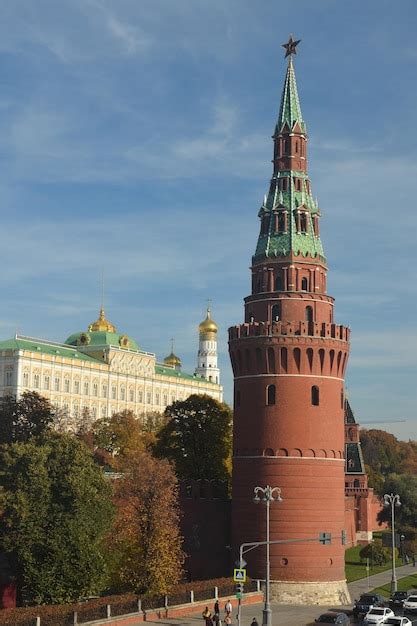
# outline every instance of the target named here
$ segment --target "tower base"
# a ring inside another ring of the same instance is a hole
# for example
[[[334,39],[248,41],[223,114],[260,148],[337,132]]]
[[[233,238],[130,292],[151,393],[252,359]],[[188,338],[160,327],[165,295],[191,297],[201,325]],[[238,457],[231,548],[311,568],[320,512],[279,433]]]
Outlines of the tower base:
[[[339,581],[305,582],[271,581],[270,586],[270,596],[271,602],[286,605],[326,605],[343,606],[351,604],[350,596],[347,585],[346,580]]]

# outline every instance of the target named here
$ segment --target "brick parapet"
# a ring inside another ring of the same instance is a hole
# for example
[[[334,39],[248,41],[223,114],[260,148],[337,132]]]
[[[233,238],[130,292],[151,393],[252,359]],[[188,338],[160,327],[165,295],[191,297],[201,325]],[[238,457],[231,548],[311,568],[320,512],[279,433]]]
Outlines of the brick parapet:
[[[350,336],[350,328],[345,326],[331,323],[324,323],[301,321],[278,321],[268,322],[254,322],[237,325],[229,328],[229,341],[243,338],[265,336],[278,336],[287,337],[300,336],[320,338],[333,339],[345,342],[349,342]]]

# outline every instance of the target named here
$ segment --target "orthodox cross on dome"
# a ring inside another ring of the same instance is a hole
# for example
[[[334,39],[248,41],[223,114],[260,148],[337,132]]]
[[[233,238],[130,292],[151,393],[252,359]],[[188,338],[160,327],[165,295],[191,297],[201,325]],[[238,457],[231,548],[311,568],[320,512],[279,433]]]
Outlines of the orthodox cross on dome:
[[[211,304],[212,300],[211,298],[207,298],[207,312],[210,312],[211,308]]]
[[[297,53],[296,48],[296,47],[300,42],[302,40],[294,40],[291,34],[288,41],[286,44],[282,44],[282,48],[283,47],[286,49],[285,58],[292,55]]]

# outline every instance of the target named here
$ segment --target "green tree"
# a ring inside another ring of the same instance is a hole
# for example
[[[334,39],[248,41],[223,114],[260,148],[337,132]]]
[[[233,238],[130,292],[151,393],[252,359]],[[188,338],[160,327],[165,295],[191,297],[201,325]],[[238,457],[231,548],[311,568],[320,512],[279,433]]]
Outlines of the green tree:
[[[85,445],[72,435],[50,432],[40,439],[0,446],[0,506],[2,513],[0,520],[0,549],[7,554],[17,579],[18,589],[22,597],[34,604],[69,602],[96,593],[103,588],[105,566],[103,540],[110,527],[113,515],[113,506],[111,500],[111,488]]]
[[[171,465],[167,460],[154,459],[146,450],[123,458],[123,477],[116,480],[114,485],[117,510],[117,518],[109,538],[112,554],[112,587],[120,591],[130,590],[140,593],[153,593],[164,594],[181,579],[184,556],[181,548],[182,542],[179,527],[178,489],[177,480]]]
[[[19,441],[23,442],[27,441],[34,436],[39,436],[51,429],[54,421],[54,411],[48,399],[33,391],[25,391],[19,399],[11,395],[8,395],[0,399],[0,443],[11,443]]]
[[[227,405],[219,402],[207,395],[199,395],[193,394],[183,401],[178,401],[167,407],[165,413],[169,420],[166,425],[159,431],[153,451],[159,458],[167,458],[174,463],[178,477],[182,479],[205,479],[230,480],[231,432],[232,413]]]
[[[397,494],[400,496],[401,506],[395,508],[395,514],[396,526],[399,530],[402,527],[417,527],[417,476],[412,474],[392,474],[384,480],[384,493],[392,494]],[[391,521],[391,507],[384,507],[378,515],[378,521]]]
[[[95,449],[107,452],[106,458],[112,466],[117,466],[122,459],[130,456],[137,451],[141,451],[146,447],[147,441],[147,435],[143,430],[141,424],[132,411],[126,410],[114,414],[110,417],[97,420],[93,425],[93,438]]]
[[[382,565],[386,563],[390,558],[390,550],[383,547],[381,540],[376,540],[366,545],[360,550],[359,555],[361,560],[369,559],[370,563],[374,565]]]

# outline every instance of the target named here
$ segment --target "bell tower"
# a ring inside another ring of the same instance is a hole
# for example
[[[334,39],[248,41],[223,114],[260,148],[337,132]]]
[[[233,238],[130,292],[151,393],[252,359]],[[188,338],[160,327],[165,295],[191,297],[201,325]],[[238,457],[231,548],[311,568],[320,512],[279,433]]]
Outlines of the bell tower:
[[[312,193],[307,164],[307,131],[298,96],[293,58],[298,43],[291,38],[285,46],[288,63],[274,135],[273,172],[268,191],[259,210],[260,231],[251,267],[252,293],[245,298],[245,323],[229,328],[229,350],[234,376],[234,415],[232,527],[234,552],[242,542],[264,541],[266,535],[265,508],[253,504],[254,487],[268,485],[281,488],[282,502],[270,503],[270,540],[294,540],[298,542],[270,545],[272,597],[284,603],[347,603],[349,599],[344,570],[344,546],[341,539],[344,528],[344,379],[349,351],[349,329],[334,322],[334,300],[326,291],[327,264],[320,237],[320,208]],[[262,547],[248,554],[248,574],[254,578],[265,578],[265,553]],[[328,546],[315,541],[322,532],[331,533],[332,541]]]

